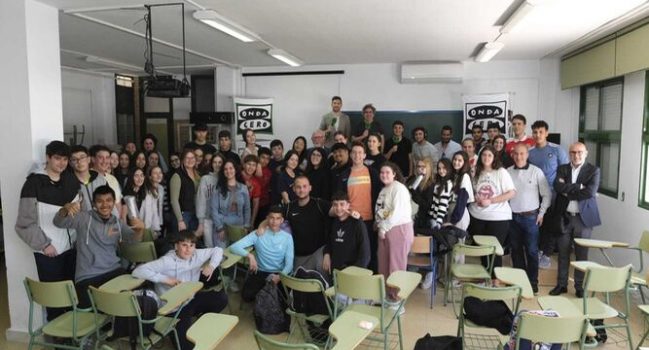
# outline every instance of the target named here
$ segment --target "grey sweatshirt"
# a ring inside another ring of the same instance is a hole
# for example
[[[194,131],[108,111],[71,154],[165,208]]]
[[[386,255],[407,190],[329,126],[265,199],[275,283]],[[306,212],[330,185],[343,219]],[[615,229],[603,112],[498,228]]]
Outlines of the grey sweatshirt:
[[[196,197],[196,215],[198,219],[199,223],[203,223],[205,219],[210,219],[211,209],[211,200],[212,194],[216,191],[216,187],[218,182],[218,178],[217,174],[213,173],[209,173],[201,177],[198,191]]]
[[[175,251],[170,251],[162,257],[153,261],[138,266],[132,273],[134,277],[148,280],[155,283],[155,291],[159,296],[171,288],[171,287],[163,282],[169,278],[174,278],[184,282],[192,281],[195,282],[199,280],[202,267],[208,260],[215,271],[211,278],[217,278],[216,273],[216,269],[221,263],[223,252],[222,248],[214,247],[215,248],[196,249],[191,258],[187,260],[180,258]]]
[[[113,215],[107,220],[102,219],[95,210],[80,212],[74,216],[68,216],[64,217],[57,213],[53,220],[54,225],[60,228],[68,228],[75,229],[77,233],[76,247],[77,251],[75,277],[75,282],[79,282],[89,278],[95,277],[114,270],[120,267],[120,259],[117,255],[118,244],[122,241],[134,241],[134,231],[126,225],[122,223]]]

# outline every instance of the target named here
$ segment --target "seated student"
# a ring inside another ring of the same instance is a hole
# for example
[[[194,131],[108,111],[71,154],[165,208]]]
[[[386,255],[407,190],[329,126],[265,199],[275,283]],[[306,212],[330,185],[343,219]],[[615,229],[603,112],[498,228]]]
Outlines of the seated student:
[[[255,231],[251,232],[240,240],[230,246],[230,251],[235,254],[248,258],[250,273],[244,283],[242,291],[242,299],[247,302],[253,301],[260,290],[265,286],[267,278],[271,280],[276,284],[280,283],[279,273],[290,274],[293,268],[294,249],[292,236],[279,228],[284,221],[282,213],[282,209],[278,206],[272,206],[269,210],[267,218],[267,227],[265,231],[262,235],[258,235]],[[249,253],[245,249],[254,245],[255,254]]]
[[[141,240],[144,230],[144,223],[136,218],[130,220],[133,226],[129,227],[121,222],[112,212],[115,205],[115,192],[107,185],[103,185],[96,188],[93,194],[93,202],[94,210],[86,211],[81,211],[79,202],[68,203],[63,206],[56,215],[53,220],[54,225],[60,228],[75,229],[77,234],[76,245],[77,254],[76,260],[75,282],[80,308],[91,307],[87,291],[89,286],[97,287],[115,277],[127,273],[120,265],[120,259],[116,253],[119,242],[126,241]]]
[[[201,273],[209,280],[218,276],[213,275],[220,264],[223,256],[223,250],[218,247],[202,249],[196,249],[197,238],[191,230],[184,230],[179,233],[178,239],[175,244],[175,250],[170,252],[158,259],[138,266],[131,274],[135,277],[154,282],[156,294],[161,295],[172,287],[183,282],[198,281]],[[176,328],[182,350],[192,349],[193,345],[186,339],[186,332],[191,325],[193,317],[197,317],[204,313],[212,312],[216,313],[220,312],[227,306],[228,298],[224,290],[218,291],[211,291],[195,293],[194,298],[183,308],[179,315],[179,321]]]
[[[333,221],[331,226],[329,239],[324,249],[323,270],[331,274],[334,269],[341,270],[348,266],[355,266],[366,268],[369,263],[370,257],[370,250],[368,234],[364,222],[358,218],[353,217],[350,207],[349,197],[346,193],[339,191],[332,196],[332,205],[333,211],[336,217]]]

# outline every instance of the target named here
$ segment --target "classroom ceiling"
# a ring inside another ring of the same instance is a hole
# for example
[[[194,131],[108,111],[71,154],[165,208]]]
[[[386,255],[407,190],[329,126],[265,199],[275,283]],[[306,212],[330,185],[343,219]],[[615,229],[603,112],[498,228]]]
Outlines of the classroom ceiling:
[[[286,66],[265,53],[270,48],[283,49],[307,64],[400,63],[410,61],[470,61],[483,43],[498,39],[500,26],[523,0],[340,0],[318,1],[295,0],[185,0],[187,63],[191,71],[205,70],[219,63],[235,67]],[[512,32],[500,37],[505,46],[493,60],[537,59],[548,56],[557,56],[575,47],[570,46],[603,36],[622,26],[649,15],[648,0],[527,0],[538,4]],[[60,9],[61,64],[66,67],[111,72],[129,70],[125,68],[116,69],[107,63],[85,61],[88,55],[140,67],[144,65],[145,40],[137,34],[145,33],[144,8],[132,8],[140,2],[129,0],[39,0]],[[159,69],[177,73],[182,62],[180,50],[172,46],[182,46],[180,7],[155,7],[152,16],[153,37],[167,44],[154,43],[154,63]],[[191,14],[198,9],[211,9],[257,34],[262,41],[244,43],[195,20]],[[160,4],[171,1],[150,0],[146,4]]]

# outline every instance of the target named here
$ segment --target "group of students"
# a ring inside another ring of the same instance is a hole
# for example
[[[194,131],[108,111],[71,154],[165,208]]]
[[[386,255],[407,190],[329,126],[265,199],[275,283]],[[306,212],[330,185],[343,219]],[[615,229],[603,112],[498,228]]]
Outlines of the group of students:
[[[144,136],[142,152],[129,142],[120,154],[98,144],[88,149],[53,140],[46,148],[47,166],[29,175],[22,190],[16,232],[33,250],[40,281],[74,280],[82,307],[88,304],[86,289],[103,283],[126,272],[116,253],[119,243],[140,240],[145,232],[173,247],[158,260],[136,267],[132,274],[154,282],[159,293],[183,281],[197,280],[201,274],[209,278],[220,263],[224,247],[248,259],[251,272],[242,287],[242,299],[251,301],[268,280],[279,284],[279,274],[293,272],[298,266],[318,271],[328,279],[334,270],[356,265],[389,276],[392,272],[406,269],[407,259],[415,234],[425,234],[450,226],[477,235],[495,235],[503,246],[511,247],[513,265],[525,269],[536,292],[537,288],[539,228],[547,211],[565,178],[557,179],[558,167],[569,162],[565,150],[547,141],[548,125],[543,120],[533,123],[533,139],[525,134],[526,120],[521,114],[512,117],[513,139],[506,140],[492,124],[488,131],[489,139],[484,139],[479,126],[460,145],[452,140],[452,127],[444,126],[440,131],[441,141],[434,145],[428,142],[424,127],[413,128],[414,143],[403,136],[404,122],[393,122],[393,135],[387,141],[380,125],[374,118],[375,109],[370,103],[363,108],[363,120],[352,130],[347,116],[341,112],[342,98],[332,98],[332,112],[325,115],[311,139],[314,147],[307,148],[306,137],[298,136],[286,153],[281,140],[273,140],[268,148],[257,145],[254,130],[244,131],[245,146],[238,155],[232,149],[232,136],[226,129],[218,133],[219,150],[207,141],[207,125],[196,124],[193,139],[180,154],[170,154],[169,167],[156,147],[157,141],[153,135]],[[223,290],[213,295],[197,297],[181,313],[180,331],[190,326],[192,316],[205,312],[219,312],[228,302]],[[572,187],[560,196],[569,199],[568,211],[574,214],[575,195]],[[48,308],[48,320],[60,315],[60,310]],[[182,349],[189,347],[183,331],[179,332]],[[431,287],[433,275],[427,274],[422,286]],[[574,152],[585,160],[585,146]],[[388,288],[388,297],[396,301],[396,292]],[[245,232],[235,239],[231,232]],[[255,254],[248,253],[249,246],[255,247]],[[551,240],[546,251],[551,252]]]

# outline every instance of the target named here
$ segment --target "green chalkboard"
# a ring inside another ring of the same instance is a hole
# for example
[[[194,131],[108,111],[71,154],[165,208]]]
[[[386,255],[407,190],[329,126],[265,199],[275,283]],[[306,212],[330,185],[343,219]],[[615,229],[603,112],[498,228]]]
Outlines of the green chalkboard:
[[[427,130],[427,140],[434,144],[440,141],[440,134],[442,126],[447,125],[453,127],[453,140],[459,143],[463,137],[462,133],[463,127],[463,110],[452,110],[448,111],[377,111],[375,115],[375,120],[381,124],[387,137],[391,137],[392,133],[392,125],[394,121],[401,120],[405,125],[405,130],[404,135],[412,140],[412,131],[415,127],[422,126]],[[344,111],[350,118],[353,131],[356,125],[362,120],[362,112],[358,111]]]

